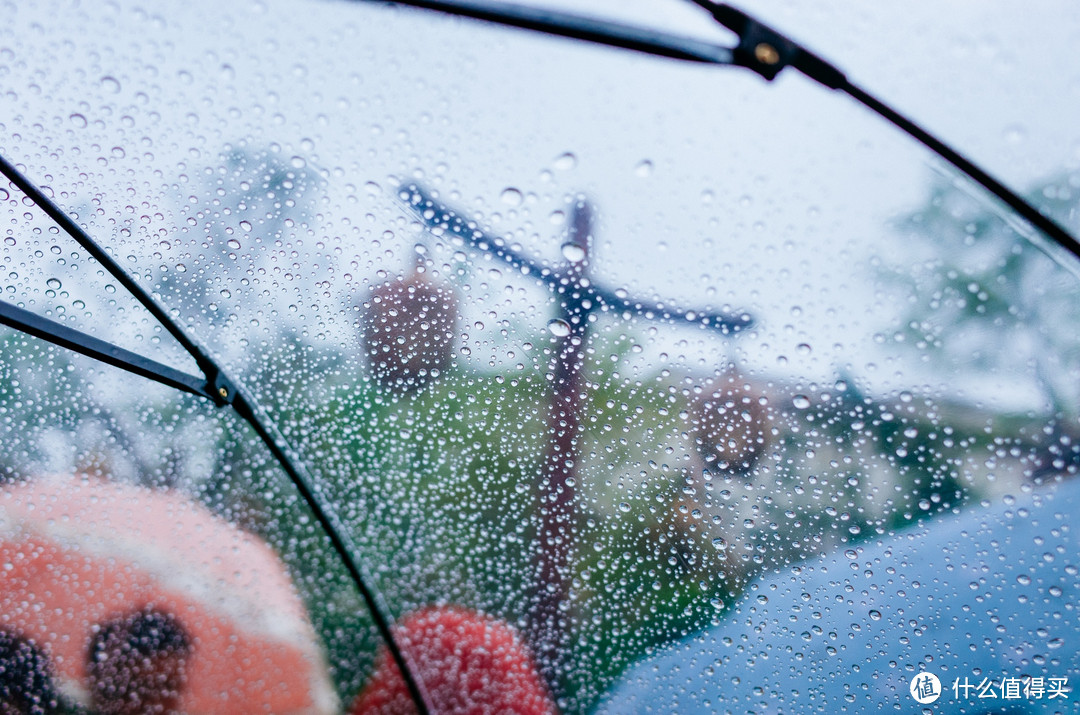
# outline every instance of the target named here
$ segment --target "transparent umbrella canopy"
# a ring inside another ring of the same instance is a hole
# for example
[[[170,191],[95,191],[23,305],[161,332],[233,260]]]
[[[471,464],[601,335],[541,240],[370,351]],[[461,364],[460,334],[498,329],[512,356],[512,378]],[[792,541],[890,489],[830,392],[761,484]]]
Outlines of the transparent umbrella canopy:
[[[3,250],[0,371],[0,518],[12,520],[15,496],[56,476],[91,475],[113,490],[147,490],[193,505],[277,553],[320,641],[307,662],[327,662],[335,701],[348,712],[481,711],[514,702],[522,712],[668,707],[674,691],[706,710],[913,707],[921,705],[900,679],[935,673],[958,712],[980,711],[947,688],[956,677],[1068,679],[1076,662],[1072,613],[1076,555],[1067,517],[1080,429],[1077,263],[1076,78],[1065,71],[1080,19],[1070,6],[1017,16],[923,7],[848,13],[763,7],[771,23],[714,3],[535,5],[420,1],[418,8],[335,2],[185,5],[185,12],[134,5],[10,7],[0,41]],[[93,635],[52,640],[46,598],[25,595],[41,629],[0,620],[13,674],[29,663],[91,662]],[[879,85],[966,151],[960,154],[877,98]],[[42,672],[0,686],[5,706],[22,707]],[[226,547],[221,566],[242,582],[255,566]],[[1017,580],[1029,564],[1031,583],[995,588],[968,573]],[[912,572],[935,549],[944,555],[934,578]],[[877,608],[826,611],[821,601],[872,601]],[[90,635],[123,598],[78,625]],[[805,32],[821,56],[770,25]],[[881,626],[915,621],[923,640]],[[182,536],[170,547],[179,564],[192,539]],[[106,519],[89,496],[82,520]],[[1056,707],[1030,697],[997,706]],[[987,660],[979,643],[1011,656]],[[204,687],[190,670],[181,689]]]

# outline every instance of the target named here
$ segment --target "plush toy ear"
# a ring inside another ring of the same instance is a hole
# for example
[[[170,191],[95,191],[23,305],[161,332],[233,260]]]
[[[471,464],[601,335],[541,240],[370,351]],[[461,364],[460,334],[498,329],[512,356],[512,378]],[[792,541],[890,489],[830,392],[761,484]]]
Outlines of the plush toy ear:
[[[554,712],[552,701],[532,658],[513,629],[499,620],[459,607],[432,607],[412,613],[398,624],[396,634],[402,649],[413,662],[436,711],[441,714],[470,715],[485,713],[505,713],[519,715],[548,715]],[[351,709],[351,715],[410,715],[416,711],[400,673],[384,646],[378,656],[375,671]]]

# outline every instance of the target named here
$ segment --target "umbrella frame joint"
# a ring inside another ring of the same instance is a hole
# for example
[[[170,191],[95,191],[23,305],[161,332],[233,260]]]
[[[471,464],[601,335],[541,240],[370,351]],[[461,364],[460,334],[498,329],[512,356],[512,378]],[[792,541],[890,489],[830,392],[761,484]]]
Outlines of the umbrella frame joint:
[[[839,89],[847,85],[847,78],[839,69],[787,36],[730,5],[704,2],[699,4],[706,8],[717,22],[733,32],[739,37],[739,44],[733,48],[733,64],[752,70],[770,82],[786,67],[791,66],[810,78],[831,89]]]

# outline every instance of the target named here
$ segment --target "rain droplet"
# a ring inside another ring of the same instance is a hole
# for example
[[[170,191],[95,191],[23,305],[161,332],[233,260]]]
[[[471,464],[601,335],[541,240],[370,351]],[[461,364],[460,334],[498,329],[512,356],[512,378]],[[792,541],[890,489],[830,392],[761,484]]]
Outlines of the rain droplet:
[[[811,402],[807,396],[799,394],[794,396],[792,400],[792,403],[796,409],[803,410],[807,409],[811,406]]]
[[[1026,574],[1020,574],[1015,578],[1018,584],[1026,586],[1031,584],[1032,580],[1030,576]]]
[[[78,128],[85,128],[88,124],[86,117],[78,113],[74,113],[69,116],[69,120],[73,123],[72,124]]]
[[[548,330],[556,337],[565,337],[570,335],[571,331],[571,327],[566,321],[559,319],[552,319],[547,325]]]
[[[585,249],[581,246],[574,243],[569,242],[562,245],[561,250],[562,254],[568,261],[576,263],[585,259],[586,255]]]
[[[652,161],[648,160],[643,160],[637,164],[635,168],[635,175],[641,178],[649,177],[652,173],[654,168]]]
[[[245,220],[239,221],[239,227],[246,232],[250,232],[252,229],[252,224]]]
[[[227,246],[231,249],[236,250],[241,248],[241,244],[236,238],[232,238],[227,241]]]
[[[51,278],[46,281],[46,285],[50,288],[54,290],[59,290],[62,285],[60,280],[55,278]]]
[[[105,91],[112,93],[119,93],[121,86],[119,81],[115,78],[111,76],[106,76],[101,79],[100,84]]]
[[[871,620],[876,621],[881,620],[882,616],[881,612],[877,610],[869,610],[869,616]]]
[[[305,168],[307,164],[305,158],[298,156],[293,156],[291,159],[291,166],[296,169],[300,169]]]
[[[500,198],[503,203],[509,206],[520,206],[523,200],[523,196],[519,189],[509,187],[504,189],[500,195]]]
[[[850,560],[856,560],[858,557],[858,552],[853,549],[848,549],[844,551],[844,556]]]
[[[569,170],[574,168],[577,163],[577,158],[573,153],[567,152],[557,157],[553,163],[554,168],[560,170]]]
[[[1013,124],[1007,127],[1004,131],[1004,137],[1007,142],[1011,144],[1017,144],[1026,139],[1027,131],[1023,125]]]
[[[621,512],[627,513],[631,511],[631,506],[626,502],[622,502],[617,506]]]

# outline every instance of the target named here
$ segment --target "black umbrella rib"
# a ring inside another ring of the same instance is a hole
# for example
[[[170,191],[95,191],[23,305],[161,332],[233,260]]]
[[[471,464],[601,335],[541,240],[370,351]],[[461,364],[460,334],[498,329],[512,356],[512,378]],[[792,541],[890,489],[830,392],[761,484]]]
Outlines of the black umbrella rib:
[[[436,11],[451,15],[470,18],[562,37],[674,59],[718,65],[732,64],[732,53],[730,48],[698,39],[566,12],[548,10],[504,2],[491,2],[484,0],[389,0],[388,4],[407,6]],[[388,0],[360,0],[367,2]]]
[[[849,83],[840,89],[911,136],[954,166],[1019,214],[1031,225],[1073,256],[1080,260],[1080,241],[1056,221],[1046,215],[969,159],[870,93],[853,84]]]
[[[323,507],[325,499],[320,488],[303,467],[302,463],[272,421],[242,389],[235,396],[232,405],[236,412],[249,423],[283,468],[312,511],[348,570],[364,601],[405,682],[411,698],[420,715],[426,715],[435,712],[425,691],[416,676],[419,671],[411,657],[400,648],[390,627],[389,608],[382,595],[370,585],[375,583],[361,561],[351,555],[360,553],[358,547],[349,536],[348,531],[334,510]]]
[[[16,306],[6,301],[0,301],[0,324],[10,327],[63,348],[68,349],[175,389],[209,399],[214,399],[210,386],[206,379],[190,375],[44,317]]]
[[[0,172],[38,206],[117,280],[177,341],[195,360],[200,369],[210,378],[219,368],[200,346],[196,344],[154,299],[59,206],[2,155],[0,155]]]
[[[493,256],[522,273],[543,283],[557,293],[573,292],[575,301],[590,300],[613,312],[627,312],[666,322],[681,323],[713,329],[727,335],[745,329],[753,325],[753,319],[747,314],[717,314],[705,312],[678,310],[657,302],[629,299],[614,291],[551,267],[544,266],[537,260],[512,248],[504,238],[491,236],[478,227],[477,222],[466,219],[460,212],[441,203],[420,185],[413,183],[399,189],[397,196],[431,231],[453,234],[472,248]]]
[[[716,21],[736,33],[741,41],[733,50],[733,64],[748,68],[771,81],[786,67],[790,66],[829,89],[843,92],[890,123],[945,160],[1015,211],[1033,227],[1076,258],[1080,259],[1080,241],[1058,223],[1044,214],[971,160],[869,92],[850,82],[842,71],[795,41],[734,7],[724,4],[715,4],[707,0],[689,0],[711,13]]]
[[[785,35],[732,6],[707,0],[687,0],[711,14],[714,19],[739,36],[739,45],[730,48],[683,36],[662,33],[569,13],[542,10],[509,3],[474,0],[394,0],[391,4],[417,7],[501,24],[552,35],[567,37],[668,58],[748,68],[770,81],[789,65],[830,89],[842,91],[941,157],[1015,211],[1032,226],[1080,260],[1080,240],[968,158],[872,94],[850,82],[841,70]]]
[[[4,157],[0,155],[0,171],[97,260],[155,316],[196,360],[206,378],[202,379],[184,373],[0,300],[0,323],[47,341],[174,388],[212,400],[218,406],[230,405],[253,429],[281,466],[323,529],[359,591],[404,680],[411,697],[421,715],[432,712],[429,699],[415,675],[418,671],[395,639],[387,606],[362,563],[353,555],[358,553],[342,523],[281,433],[253,401],[228,378],[222,368],[185,333],[181,327],[169,318],[161,306],[123,271],[107,253],[60,208]]]

